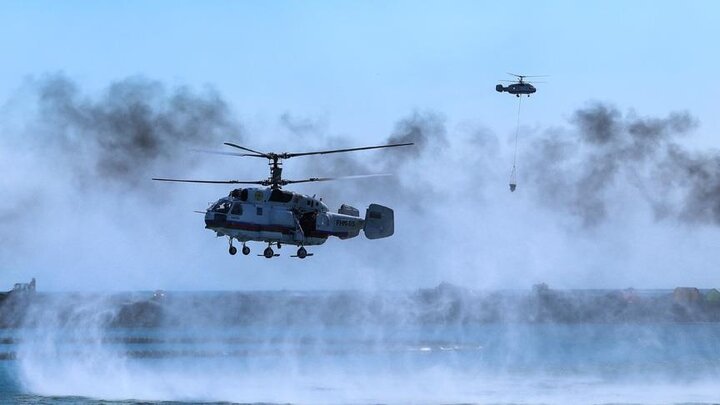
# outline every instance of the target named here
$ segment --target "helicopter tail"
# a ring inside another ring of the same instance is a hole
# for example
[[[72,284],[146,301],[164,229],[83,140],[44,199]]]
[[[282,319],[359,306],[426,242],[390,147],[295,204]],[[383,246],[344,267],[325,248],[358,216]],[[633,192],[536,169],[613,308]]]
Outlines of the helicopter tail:
[[[369,239],[378,239],[388,237],[394,234],[394,213],[392,209],[376,204],[370,204],[366,212],[364,225],[363,229],[366,237]]]

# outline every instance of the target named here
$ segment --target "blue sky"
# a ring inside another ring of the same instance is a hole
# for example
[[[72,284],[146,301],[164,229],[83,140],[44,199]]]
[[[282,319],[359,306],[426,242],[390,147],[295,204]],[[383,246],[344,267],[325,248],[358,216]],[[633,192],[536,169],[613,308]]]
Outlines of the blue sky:
[[[505,71],[550,75],[533,102],[527,119],[543,124],[554,124],[587,100],[609,101],[644,114],[663,114],[670,110],[689,109],[700,118],[705,133],[716,133],[720,125],[710,100],[720,88],[720,57],[716,51],[718,5],[714,2],[513,2],[328,2],[4,2],[0,9],[1,96],[8,96],[26,76],[61,71],[90,88],[103,88],[108,82],[132,75],[142,75],[172,83],[215,86],[232,104],[240,116],[260,116],[270,120],[282,112],[325,118],[333,130],[363,138],[381,138],[401,115],[414,108],[438,109],[455,121],[480,120],[505,131],[513,126],[506,113],[514,107],[491,91],[497,79],[507,79]]]
[[[516,98],[494,92],[496,81],[509,78],[504,72],[550,75],[535,95],[523,102],[523,146],[535,132],[566,125],[573,111],[596,99],[645,116],[663,117],[672,111],[689,111],[701,124],[687,142],[698,150],[717,150],[720,125],[715,97],[720,89],[720,56],[718,50],[720,3],[651,1],[539,2],[377,2],[268,2],[175,1],[61,2],[11,1],[0,3],[0,104],[22,97],[25,80],[62,72],[91,95],[126,77],[142,76],[171,85],[212,86],[224,97],[246,129],[248,146],[287,149],[277,119],[284,113],[319,124],[323,137],[341,137],[345,144],[361,145],[384,141],[400,119],[415,111],[434,111],[445,117],[451,144],[469,125],[485,128],[500,140],[500,161],[507,162],[508,140],[515,131]],[[424,269],[394,269],[389,255],[378,268],[359,267],[351,258],[356,247],[369,256],[380,247],[364,241],[328,242],[311,267],[295,264],[279,271],[266,262],[252,262],[243,274],[228,268],[241,262],[226,255],[224,242],[213,238],[196,218],[183,215],[226,192],[217,189],[189,192],[169,208],[179,223],[167,232],[140,221],[147,213],[132,213],[132,201],[121,207],[128,217],[118,224],[94,211],[93,218],[103,227],[114,225],[128,231],[107,236],[102,229],[83,229],[82,238],[66,228],[50,237],[50,243],[77,237],[70,251],[36,252],[31,261],[20,256],[0,261],[5,270],[0,279],[4,286],[37,273],[50,289],[226,288],[396,288],[433,285],[444,280],[477,287],[526,287],[541,280],[565,287],[671,287],[677,284],[720,285],[720,276],[707,272],[702,263],[717,261],[717,228],[690,229],[670,223],[655,224],[650,220],[626,221],[641,215],[629,209],[614,223],[579,239],[520,194],[511,195],[505,191],[508,166],[488,168],[502,194],[495,194],[486,183],[481,192],[489,208],[478,213],[468,206],[452,207],[460,215],[477,215],[481,224],[472,236],[432,239],[433,247],[447,254],[436,259],[416,255],[415,247],[427,240],[421,216],[399,212],[398,235],[381,246],[399,251],[398,263],[427,263]],[[452,250],[461,248],[482,256],[478,260],[487,274],[459,271],[473,262],[456,258]],[[451,168],[440,167],[432,173],[422,171],[430,185],[450,184]],[[650,270],[625,274],[622,266],[647,269],[656,266],[671,274],[658,280]],[[120,247],[111,263],[94,253],[107,244]],[[46,268],[62,259],[74,262],[63,275]],[[574,273],[569,266],[597,259],[597,263]],[[327,268],[341,263],[344,269],[328,275]],[[437,269],[440,259],[449,257],[448,268]],[[23,173],[15,172],[16,184],[22,184]],[[614,256],[625,251],[636,252],[626,258]],[[73,213],[61,222],[75,224]],[[137,241],[148,234],[148,247]],[[15,156],[8,147],[0,156]],[[473,243],[486,244],[477,252]]]

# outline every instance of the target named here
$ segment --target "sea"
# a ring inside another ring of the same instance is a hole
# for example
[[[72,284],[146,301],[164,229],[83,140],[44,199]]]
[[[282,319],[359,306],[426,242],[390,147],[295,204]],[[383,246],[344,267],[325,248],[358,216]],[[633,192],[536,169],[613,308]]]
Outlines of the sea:
[[[282,292],[253,301],[253,297],[233,300],[240,306],[221,305],[205,296],[184,299],[170,321],[166,312],[156,312],[168,302],[134,294],[113,299],[82,296],[58,296],[26,311],[20,324],[0,329],[0,403],[27,404],[164,404],[185,403],[348,404],[720,404],[720,322],[529,322],[515,318],[502,321],[428,317],[418,313],[379,319],[377,313],[387,313],[388,308],[349,306],[347,296],[308,300],[308,296]],[[394,306],[405,298],[364,301],[364,305]],[[407,301],[402,311],[429,311]],[[373,316],[349,317],[355,311],[366,311]],[[313,309],[298,311],[310,302]]]

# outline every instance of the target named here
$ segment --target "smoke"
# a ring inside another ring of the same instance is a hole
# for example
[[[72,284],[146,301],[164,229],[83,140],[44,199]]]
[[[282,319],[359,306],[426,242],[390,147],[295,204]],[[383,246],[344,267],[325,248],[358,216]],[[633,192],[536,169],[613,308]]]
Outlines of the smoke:
[[[77,83],[61,75],[45,77],[31,84],[37,97],[37,116],[33,121],[40,123],[37,129],[40,135],[30,139],[41,144],[37,147],[54,148],[52,159],[61,159],[61,165],[73,168],[72,174],[85,186],[97,188],[109,183],[128,189],[137,189],[149,183],[138,181],[151,169],[167,169],[183,167],[194,162],[181,161],[182,151],[194,146],[216,145],[221,139],[239,139],[241,134],[241,127],[233,117],[226,103],[217,92],[209,88],[197,92],[187,87],[166,88],[162,83],[139,77],[129,78],[112,83],[97,96],[84,95]]]
[[[227,273],[212,284],[222,289],[230,280],[248,288],[302,288],[367,287],[411,285],[426,286],[445,281],[491,286],[510,285],[521,287],[534,282],[566,279],[574,286],[585,285],[587,270],[570,277],[577,257],[607,257],[607,249],[629,248],[626,231],[681,223],[689,229],[719,225],[717,151],[693,152],[691,135],[699,123],[689,112],[675,112],[663,117],[648,117],[621,111],[607,103],[593,103],[570,114],[567,121],[541,130],[522,129],[518,160],[518,192],[507,191],[512,145],[484,121],[454,123],[438,110],[414,110],[387,126],[387,135],[371,141],[333,133],[321,119],[284,113],[275,124],[282,130],[271,138],[253,134],[253,149],[297,152],[391,143],[414,142],[410,147],[296,158],[284,162],[285,179],[391,173],[388,177],[297,185],[291,190],[321,197],[333,211],[344,202],[363,210],[370,202],[389,206],[396,211],[396,236],[380,241],[332,241],[316,251],[314,267],[293,261],[279,271],[274,261],[254,263],[262,273]],[[27,83],[17,125],[2,140],[0,166],[7,174],[0,183],[14,193],[0,204],[0,215],[8,219],[0,231],[0,265],[19,268],[53,268],[60,259],[74,264],[73,282],[93,289],[95,284],[144,288],[149,284],[162,288],[189,288],[207,266],[229,270],[242,265],[224,253],[225,245],[203,230],[201,218],[194,213],[229,190],[215,186],[161,184],[149,181],[151,177],[252,180],[268,175],[258,160],[193,154],[187,149],[220,147],[223,141],[243,142],[245,133],[229,105],[215,90],[174,87],[144,78],[123,79],[92,93],[64,76],[50,76]],[[36,275],[46,286],[66,285],[66,280],[49,270],[20,276],[23,280]],[[664,229],[653,246],[665,246],[679,231]],[[619,272],[621,265],[602,258],[594,265]],[[340,263],[348,266],[328,277],[323,269]],[[253,167],[253,175],[235,172],[237,165]],[[53,229],[42,236],[38,251],[38,228]],[[625,282],[609,275],[604,285]],[[644,264],[647,252],[637,252],[636,259]],[[631,277],[642,278],[642,272],[625,272]]]
[[[654,169],[661,185],[662,195],[669,199],[671,193],[676,193],[677,202],[675,206],[655,200],[656,212],[659,216],[671,215],[684,221],[696,224],[703,224],[712,223],[720,226],[720,153],[692,153],[677,145],[669,145],[665,159]]]
[[[550,129],[531,142],[531,153],[526,156],[529,176],[538,200],[549,208],[563,210],[580,219],[583,226],[594,227],[603,223],[611,215],[610,207],[627,205],[634,196],[621,193],[621,187],[629,185],[653,207],[656,219],[670,218],[685,223],[718,224],[712,201],[707,198],[713,196],[713,187],[720,179],[715,169],[718,153],[694,154],[680,143],[699,124],[688,112],[674,112],[663,118],[640,117],[631,111],[624,115],[614,107],[606,104],[596,103],[576,111],[572,116],[569,129]],[[664,199],[670,194],[678,196],[674,203]]]
[[[662,118],[638,116],[633,110],[624,114],[608,103],[593,103],[575,111],[566,126],[554,127],[526,137],[530,141],[519,163],[525,174],[526,184],[535,203],[554,212],[564,212],[583,228],[594,228],[603,224],[625,206],[633,205],[638,198],[648,204],[657,220],[671,219],[686,224],[719,224],[718,176],[718,152],[693,153],[683,143],[698,126],[698,121],[688,112],[673,112]],[[394,177],[371,181],[380,194],[395,196],[391,203],[411,206],[412,211],[421,212],[427,209],[431,202],[452,191],[445,183],[459,189],[473,190],[478,198],[485,197],[488,175],[505,162],[497,137],[485,128],[470,128],[471,137],[464,137],[456,130],[449,138],[446,120],[440,113],[416,111],[397,122],[394,129],[384,142],[389,143],[414,142],[414,147],[380,151],[370,157],[354,154],[338,155],[309,163],[309,171],[332,175],[392,172]],[[331,200],[343,197],[333,195],[333,185],[322,188],[322,195],[328,195]],[[325,148],[350,146],[329,142]],[[360,199],[350,191],[343,198]]]
[[[214,91],[198,92],[137,78],[119,81],[96,95],[83,93],[71,80],[56,77],[34,82],[36,109],[28,161],[12,161],[56,180],[49,185],[17,172],[8,184],[19,193],[6,206],[14,239],[31,251],[36,224],[51,225],[45,262],[25,264],[30,268],[48,267],[40,285],[61,267],[55,286],[78,285],[78,279],[89,278],[83,288],[93,288],[182,289],[215,287],[223,289],[325,289],[373,287],[369,292],[229,294],[229,302],[214,294],[169,293],[165,302],[129,297],[61,296],[25,319],[28,330],[19,347],[21,380],[26,391],[43,395],[79,395],[107,399],[207,400],[253,402],[525,402],[578,403],[590,396],[603,402],[652,401],[647,392],[682,402],[693,389],[699,399],[715,398],[714,384],[704,381],[717,375],[718,362],[705,362],[717,330],[710,328],[649,330],[644,326],[605,323],[669,310],[669,300],[628,304],[621,295],[602,295],[574,305],[571,296],[528,298],[515,292],[482,294],[445,285],[437,289],[384,294],[378,290],[405,289],[447,281],[478,287],[519,288],[538,281],[596,287],[654,280],[661,284],[688,281],[688,274],[668,274],[658,263],[678,250],[662,250],[679,242],[677,232],[665,232],[669,239],[643,249],[619,234],[636,226],[646,232],[648,224],[636,221],[593,239],[593,232],[632,206],[654,214],[656,219],[694,225],[718,225],[718,153],[692,151],[685,143],[698,123],[688,112],[656,118],[621,112],[608,104],[594,104],[572,113],[569,121],[527,136],[521,143],[519,190],[512,194],[505,188],[511,155],[501,137],[477,122],[453,126],[439,111],[414,111],[399,119],[377,143],[415,142],[412,147],[295,159],[285,162],[286,178],[393,172],[394,177],[310,185],[305,189],[324,197],[333,210],[343,201],[362,207],[374,201],[396,209],[396,236],[380,241],[331,241],[303,263],[284,256],[273,260],[227,256],[225,241],[213,240],[190,210],[228,190],[193,188],[153,188],[147,179],[156,173],[192,175],[207,168],[181,153],[191,147],[207,148],[243,134],[226,104]],[[320,121],[287,115],[278,122],[294,140],[301,136],[319,150],[376,144],[328,133]],[[528,325],[557,319],[594,320],[592,325]],[[30,217],[17,215],[27,203],[46,205]],[[703,263],[713,257],[699,248],[688,251]],[[584,239],[562,227],[569,221],[579,226]],[[688,385],[669,383],[676,374],[688,377]],[[629,245],[637,255],[634,262],[621,250]],[[622,264],[607,258],[617,251]],[[31,196],[49,196],[41,204]],[[214,178],[223,174],[206,170]]]
[[[156,242],[184,239],[180,229],[170,231],[179,223],[190,223],[198,218],[186,213],[204,206],[212,197],[190,200],[182,187],[171,187],[151,181],[151,177],[176,177],[191,176],[204,168],[204,155],[190,152],[190,148],[217,145],[222,141],[242,139],[242,127],[223,98],[210,87],[195,89],[184,86],[170,86],[140,76],[119,80],[98,91],[86,91],[78,83],[63,75],[51,75],[27,81],[20,90],[21,96],[10,100],[3,111],[0,168],[4,173],[0,186],[11,191],[0,204],[0,216],[6,219],[0,228],[0,267],[33,269],[54,268],[58,262],[74,263],[76,280],[85,277],[88,283],[102,279],[96,269],[130,264],[148,249],[160,252]],[[123,269],[124,277],[141,279],[144,270]],[[180,214],[168,201],[186,201]],[[56,273],[42,274],[46,283]],[[38,273],[22,275],[26,279]]]
[[[323,124],[320,120],[303,117],[297,117],[288,112],[286,112],[280,115],[279,121],[280,125],[298,137],[307,139],[309,135],[316,134],[324,128]]]
[[[428,207],[427,202],[435,193],[435,185],[428,173],[427,167],[434,166],[433,161],[440,158],[447,158],[446,149],[450,146],[447,137],[446,119],[442,114],[432,111],[413,111],[409,116],[399,120],[391,132],[380,144],[412,143],[415,145],[384,150],[333,155],[329,157],[306,162],[308,172],[319,173],[335,176],[362,174],[388,174],[392,176],[359,181],[359,187],[343,187],[342,195],[338,193],[338,188],[331,185],[324,185],[320,190],[320,194],[335,202],[366,200],[369,189],[375,195],[382,196],[386,204],[409,208],[415,212],[422,212]],[[365,145],[350,145],[345,141],[342,145],[332,138],[323,148],[341,148]]]
[[[409,117],[402,119],[397,123],[393,132],[387,140],[387,143],[414,143],[416,147],[412,149],[410,154],[402,154],[384,157],[391,163],[397,160],[409,159],[409,156],[420,156],[428,150],[437,153],[443,148],[448,146],[446,125],[445,123],[446,119],[440,114],[436,112],[423,112],[415,111]]]

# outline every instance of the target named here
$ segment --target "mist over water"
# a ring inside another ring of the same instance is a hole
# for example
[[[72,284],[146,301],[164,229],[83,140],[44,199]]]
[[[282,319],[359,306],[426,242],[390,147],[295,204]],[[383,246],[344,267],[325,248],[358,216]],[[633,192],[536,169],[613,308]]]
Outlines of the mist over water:
[[[23,328],[2,330],[2,350],[14,350],[16,358],[11,367],[28,398],[57,397],[83,397],[108,400],[268,402],[273,403],[632,403],[717,402],[716,384],[720,375],[720,325],[716,323],[679,323],[672,321],[593,322],[591,318],[573,320],[552,307],[537,305],[537,291],[476,292],[445,285],[433,289],[401,292],[323,292],[171,293],[161,298],[151,298],[151,293],[105,295],[91,294],[40,294],[29,306],[15,313]],[[579,301],[608,300],[608,293],[578,292],[568,295],[558,292],[557,298],[578,313],[583,306]],[[655,316],[663,317],[664,308],[674,308],[670,291],[647,292],[646,303],[656,308]],[[543,313],[566,321],[536,318]]]

